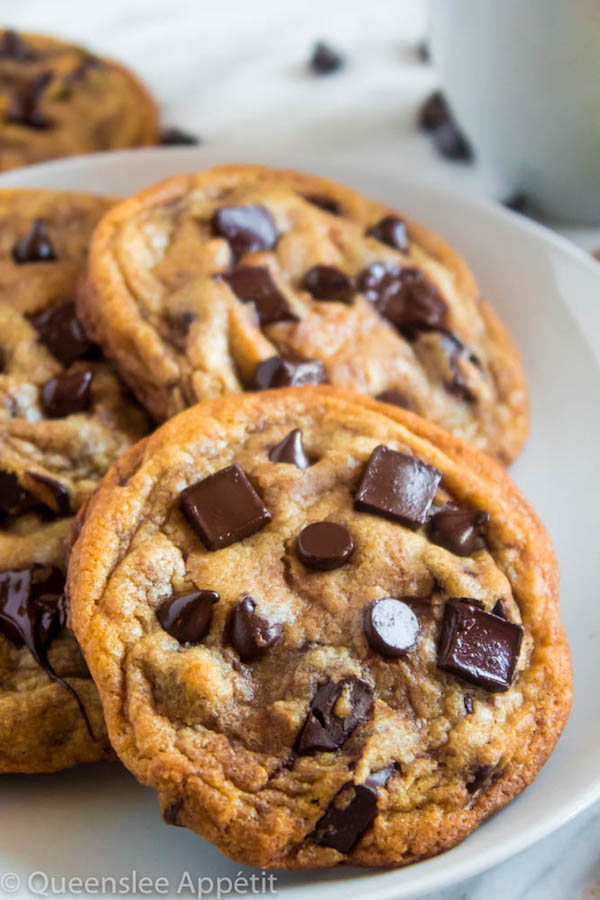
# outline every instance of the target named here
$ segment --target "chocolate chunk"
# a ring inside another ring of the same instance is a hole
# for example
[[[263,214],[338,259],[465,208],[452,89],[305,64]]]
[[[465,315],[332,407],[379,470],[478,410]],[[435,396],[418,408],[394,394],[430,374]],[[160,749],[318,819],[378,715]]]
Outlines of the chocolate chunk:
[[[297,738],[296,750],[300,755],[312,753],[332,751],[341,747],[359,724],[365,721],[370,714],[373,702],[373,692],[371,687],[357,676],[349,675],[336,682],[330,681],[318,688],[303,726]]]
[[[415,458],[395,451],[383,445],[379,445],[372,453],[367,465],[359,488],[355,498],[355,507],[360,510],[383,516],[399,522],[414,530],[424,524],[441,478],[441,471]]]
[[[451,379],[445,383],[445,387],[448,392],[458,396],[467,402],[475,402],[477,398],[471,389],[459,362],[462,357],[467,356],[472,363],[478,364],[477,357],[468,351],[460,339],[452,332],[443,329],[439,334],[440,345],[447,358],[452,375]]]
[[[326,571],[340,567],[349,559],[354,549],[354,542],[350,532],[346,526],[333,522],[322,521],[305,526],[300,532],[297,541],[296,549],[299,558],[305,566],[312,569]]]
[[[404,220],[394,215],[390,215],[383,218],[367,231],[367,235],[372,237],[381,242],[406,253],[409,249],[409,245],[407,229]]]
[[[421,128],[430,132],[438,150],[444,156],[449,159],[468,161],[473,158],[472,148],[456,123],[442,92],[436,91],[427,99],[421,108],[419,116],[419,124]]]
[[[311,464],[310,460],[303,447],[301,430],[297,428],[291,431],[284,439],[269,451],[269,459],[275,463],[285,463],[294,465],[300,469],[307,469]]]
[[[0,59],[9,59],[17,61],[30,61],[35,58],[33,52],[16,31],[7,28],[0,39]]]
[[[195,644],[200,643],[209,630],[213,613],[212,607],[219,599],[219,594],[209,590],[198,590],[189,592],[176,593],[162,602],[157,609],[156,614],[161,627],[181,644]]]
[[[342,853],[349,853],[367,828],[371,825],[377,814],[377,797],[376,790],[367,784],[361,785],[348,782],[339,791],[309,837],[315,843],[332,848]]]
[[[264,326],[278,321],[297,321],[298,317],[291,310],[287,300],[277,287],[272,279],[269,269],[263,266],[253,267],[249,266],[237,268],[232,274],[221,276],[227,282],[236,296],[244,302],[254,302],[260,325]]]
[[[335,301],[345,303],[351,303],[354,291],[352,280],[344,273],[335,266],[323,265],[317,265],[310,269],[306,274],[303,281],[303,287],[316,299],[323,301]]]
[[[466,788],[469,794],[474,794],[483,788],[490,779],[494,770],[494,766],[488,765],[483,765],[476,769],[472,775],[470,781],[466,783]]]
[[[215,550],[226,547],[251,535],[263,528],[271,521],[271,516],[240,466],[235,464],[222,469],[184,489],[180,495],[180,508],[194,529],[199,535],[209,550]]]
[[[464,705],[466,714],[472,714],[474,710],[473,701],[470,696],[464,696]]]
[[[327,383],[327,376],[325,366],[320,360],[304,358],[298,355],[289,354],[285,358],[280,356],[274,356],[260,362],[255,371],[250,388],[256,390],[264,390],[289,386],[297,386]]]
[[[44,414],[49,418],[62,418],[72,414],[83,412],[89,409],[92,400],[91,389],[93,374],[90,370],[81,370],[74,372],[65,372],[47,381],[41,388],[41,401]]]
[[[306,195],[304,199],[323,210],[334,215],[339,215],[341,212],[340,204],[334,199],[326,195],[318,194],[311,195]]]
[[[171,127],[163,130],[160,136],[160,144],[166,146],[190,146],[202,144],[201,140],[198,136],[182,130],[176,127]]]
[[[57,260],[57,256],[48,233],[45,221],[40,218],[35,218],[32,223],[29,234],[17,241],[13,248],[12,253],[14,259],[17,264],[21,264],[37,262],[52,262]]]
[[[364,785],[373,788],[381,787],[385,787],[392,776],[397,770],[395,765],[391,765],[371,773],[365,780]]]
[[[35,499],[31,497],[30,493],[22,487],[16,474],[11,472],[0,470],[0,514],[9,517],[13,517],[21,514],[31,507],[35,505]]]
[[[51,495],[53,500],[53,504],[48,504],[58,516],[63,517],[71,515],[70,495],[66,487],[55,479],[32,472],[28,472],[28,477],[35,482],[42,485],[47,488]]]
[[[393,263],[373,263],[360,274],[358,281],[358,287],[368,301],[374,304],[380,314],[391,322],[409,339],[414,339],[420,330],[439,329],[445,325],[447,314],[447,306],[434,284],[426,279],[422,271],[414,268],[401,268]]]
[[[509,618],[507,610],[505,604],[500,597],[495,604],[491,613],[502,618],[507,619]]]
[[[393,658],[404,656],[414,645],[420,631],[419,621],[410,606],[398,599],[390,597],[383,597],[370,604],[365,611],[364,620],[364,629],[369,644],[373,650],[384,656]]]
[[[280,623],[271,624],[256,612],[256,601],[249,595],[243,595],[235,604],[229,622],[229,641],[236,651],[242,661],[252,660],[262,655],[281,639],[284,626]]]
[[[38,333],[42,342],[49,350],[55,358],[65,366],[86,355],[92,347],[76,314],[74,301],[67,301],[63,304],[51,308],[31,317],[31,323]]]
[[[225,238],[229,243],[234,254],[239,257],[249,252],[272,248],[277,240],[277,232],[275,223],[269,211],[260,204],[240,207],[223,207],[215,211],[211,219],[211,229],[214,236]]]
[[[461,509],[453,505],[448,505],[431,517],[427,526],[427,534],[433,542],[442,546],[454,554],[460,556],[469,556],[479,545],[484,526],[489,522],[490,516],[486,511]]]
[[[15,124],[22,125],[39,131],[50,127],[51,122],[39,106],[40,101],[45,90],[52,78],[51,73],[47,72],[38,74],[30,83],[19,87],[14,93],[6,117],[6,121]]]
[[[315,74],[321,75],[330,74],[339,70],[345,65],[345,61],[342,55],[325,43],[321,41],[315,44],[309,63],[310,67]]]
[[[65,576],[59,569],[49,565],[34,564],[27,568],[0,571],[0,633],[17,647],[26,646],[37,663],[51,680],[65,688],[75,699],[84,718],[90,735],[94,738],[85,709],[78,695],[70,685],[56,674],[48,659],[48,647],[66,625],[66,612],[64,594]]]
[[[495,692],[506,692],[511,686],[523,636],[523,627],[484,611],[467,600],[446,600],[438,650],[438,667],[480,687]]]
[[[165,824],[177,827],[181,827],[179,821],[180,814],[183,807],[183,800],[180,799],[166,806],[162,811],[162,818]]]
[[[411,411],[415,411],[415,403],[414,399],[398,389],[394,388],[383,391],[374,398],[379,401],[400,407]]]

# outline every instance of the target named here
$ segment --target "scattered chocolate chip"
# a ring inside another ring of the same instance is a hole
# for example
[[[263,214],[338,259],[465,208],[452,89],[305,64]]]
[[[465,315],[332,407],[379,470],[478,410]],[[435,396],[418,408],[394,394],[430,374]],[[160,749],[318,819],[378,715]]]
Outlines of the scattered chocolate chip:
[[[464,705],[466,714],[472,714],[474,710],[473,701],[470,696],[464,696]]]
[[[17,241],[13,248],[12,253],[14,259],[17,264],[21,264],[37,262],[52,262],[57,260],[57,256],[49,236],[46,224],[44,220],[40,218],[35,218],[32,223],[29,234]]]
[[[180,508],[209,550],[215,550],[226,547],[251,535],[263,528],[271,521],[271,516],[240,466],[235,464],[222,469],[184,489],[180,495]]]
[[[284,439],[269,451],[269,459],[275,463],[285,463],[294,465],[299,469],[307,469],[311,464],[310,460],[303,447],[301,430],[297,428],[291,431]]]
[[[395,766],[391,765],[371,773],[365,780],[364,785],[373,788],[381,787],[385,787],[392,776],[397,770]]]
[[[28,471],[28,477],[35,482],[47,488],[53,498],[53,503],[51,507],[56,514],[61,517],[65,517],[71,515],[71,508],[69,491],[64,485],[52,478]]]
[[[344,57],[331,47],[324,42],[320,41],[315,44],[312,53],[309,63],[310,67],[315,74],[321,75],[330,74],[339,70],[345,65]]]
[[[530,215],[530,201],[528,196],[523,192],[515,192],[503,201],[503,205],[507,208],[523,215]]]
[[[176,593],[163,601],[157,609],[156,614],[161,627],[181,644],[195,644],[200,643],[209,630],[213,613],[212,607],[219,599],[219,594],[209,590],[198,590],[189,592]]]
[[[521,626],[484,611],[466,600],[446,600],[438,650],[438,667],[482,688],[495,692],[506,692],[511,686],[523,636],[523,630]]]
[[[49,418],[62,418],[72,414],[83,412],[89,409],[92,400],[91,389],[93,374],[90,370],[81,370],[74,372],[65,372],[47,381],[41,388],[41,402],[44,415]]]
[[[375,239],[380,242],[397,249],[405,253],[409,250],[409,243],[407,229],[404,220],[399,217],[392,215],[388,215],[382,219],[367,231],[367,235]]]
[[[460,339],[453,333],[447,330],[440,330],[438,335],[441,348],[447,357],[452,376],[451,380],[446,382],[444,386],[448,392],[460,397],[466,402],[472,403],[476,401],[476,396],[471,389],[459,362],[461,358],[467,356],[472,363],[478,363],[477,357],[469,352]]]
[[[66,611],[64,595],[65,576],[58,568],[48,565],[34,564],[28,568],[11,569],[0,572],[0,632],[17,647],[26,646],[37,663],[51,680],[62,686],[73,696],[84,718],[90,735],[94,738],[85,709],[79,696],[69,684],[56,674],[48,659],[48,647],[66,625]]]
[[[39,108],[41,98],[52,77],[50,72],[38,74],[30,83],[20,86],[14,93],[6,117],[6,121],[15,124],[21,125],[38,130],[46,129],[52,124],[43,111]]]
[[[312,204],[329,213],[335,215],[339,215],[341,212],[340,204],[334,199],[326,195],[318,194],[311,195],[306,195],[305,199]]]
[[[370,647],[376,652],[386,657],[394,658],[403,656],[414,646],[420,631],[419,621],[410,606],[398,599],[390,597],[383,597],[373,602],[366,608],[364,618],[364,630]]]
[[[165,807],[162,811],[162,817],[165,824],[177,827],[181,827],[179,823],[179,818],[181,810],[183,807],[183,800],[178,800]]]
[[[57,360],[66,366],[87,354],[92,346],[76,314],[74,301],[67,301],[63,304],[51,308],[31,317],[31,323],[38,333],[42,342]]]
[[[280,356],[274,356],[260,362],[255,371],[250,387],[254,390],[264,390],[289,386],[297,386],[327,383],[327,376],[324,364],[320,360],[304,358],[298,355],[289,354],[285,358]]]
[[[22,487],[16,474],[11,472],[0,470],[0,515],[8,517],[13,517],[21,514],[31,507],[35,505],[35,500],[28,491]]]
[[[492,614],[500,617],[504,619],[508,619],[509,618],[505,603],[500,597],[495,604],[492,610]]]
[[[398,389],[393,388],[384,391],[378,394],[375,399],[379,401],[400,407],[411,411],[415,411],[415,403],[414,399]]]
[[[251,205],[240,207],[222,207],[214,212],[211,219],[211,227],[213,236],[222,237],[228,241],[234,254],[239,257],[249,252],[272,248],[277,240],[277,232],[275,223],[271,214],[263,205]]]
[[[472,149],[468,141],[457,125],[443,95],[440,91],[436,91],[427,99],[421,108],[419,115],[419,124],[422,129],[431,132],[434,141],[441,155],[454,160],[470,161],[473,157]]]
[[[330,681],[319,687],[313,699],[305,722],[297,738],[296,751],[301,754],[332,751],[342,746],[355,728],[369,716],[373,702],[373,690],[366,682],[354,675],[349,675],[336,682]]]
[[[494,770],[494,766],[488,765],[483,765],[476,769],[472,775],[471,780],[467,782],[466,787],[469,794],[473,794],[482,789],[489,780]]]
[[[431,60],[431,53],[428,41],[424,39],[418,43],[416,49],[417,55],[420,61],[424,63],[429,63]]]
[[[327,265],[316,265],[306,273],[302,285],[314,298],[323,301],[335,301],[345,303],[351,303],[354,291],[352,279],[336,267]]]
[[[379,445],[372,453],[364,472],[354,503],[357,509],[390,518],[403,524],[410,528],[415,529],[425,524],[429,510],[441,478],[441,471],[415,458],[395,451],[383,445]]]
[[[246,594],[237,601],[232,611],[229,623],[229,641],[236,651],[242,661],[252,660],[262,655],[281,639],[284,626],[280,623],[271,624],[256,612],[256,602],[251,596]]]
[[[171,127],[163,130],[160,136],[160,144],[166,146],[187,146],[198,145],[202,143],[201,139],[196,135],[190,133],[175,127]]]
[[[35,58],[33,52],[16,31],[9,29],[5,30],[0,39],[0,58],[18,61],[30,61]]]
[[[366,784],[361,785],[348,782],[338,792],[322,817],[317,823],[309,839],[318,844],[332,848],[341,853],[349,853],[367,828],[371,825],[377,813],[377,797],[376,790]]]
[[[448,307],[434,284],[427,279],[421,270],[413,268],[401,268],[393,263],[373,263],[359,275],[358,287],[363,293],[366,299],[374,305],[380,314],[391,322],[408,338],[413,340],[421,330],[440,329],[445,325]]]
[[[431,517],[427,526],[427,533],[430,539],[435,543],[442,546],[457,556],[469,556],[480,544],[480,540],[484,527],[489,521],[490,517],[486,511],[461,509],[453,505],[448,505]]]
[[[339,567],[348,561],[354,549],[354,542],[350,532],[346,526],[333,522],[322,521],[313,523],[304,527],[299,533],[296,546],[298,556],[302,563],[309,568],[324,571],[328,571]]]
[[[286,321],[297,321],[298,317],[291,310],[287,300],[275,284],[268,268],[264,266],[246,266],[237,269],[229,275],[219,276],[227,282],[236,296],[244,302],[253,302],[257,313],[260,325],[265,326],[275,322]]]

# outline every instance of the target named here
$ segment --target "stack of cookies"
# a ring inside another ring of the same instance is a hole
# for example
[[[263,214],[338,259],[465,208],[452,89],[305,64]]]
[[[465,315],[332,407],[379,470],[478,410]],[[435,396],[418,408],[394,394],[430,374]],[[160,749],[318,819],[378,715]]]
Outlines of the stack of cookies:
[[[320,177],[250,166],[229,166],[167,180],[123,202],[54,192],[5,191],[0,197],[0,400],[3,425],[0,437],[0,767],[3,771],[40,772],[116,754],[141,782],[157,790],[165,823],[190,827],[236,860],[263,867],[308,868],[340,865],[403,865],[450,848],[527,786],[548,758],[567,719],[571,700],[570,656],[559,617],[557,563],[545,528],[501,467],[517,457],[529,429],[527,388],[517,349],[461,258],[435,235],[382,205]]]

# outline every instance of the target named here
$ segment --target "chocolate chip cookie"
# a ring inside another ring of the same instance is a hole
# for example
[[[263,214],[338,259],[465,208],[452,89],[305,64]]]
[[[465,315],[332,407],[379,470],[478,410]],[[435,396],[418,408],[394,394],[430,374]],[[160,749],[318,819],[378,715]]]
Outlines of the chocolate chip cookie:
[[[45,35],[0,31],[0,171],[40,161],[76,154],[154,144],[158,142],[157,106],[147,90],[131,72],[116,62],[98,57],[80,47]]]
[[[480,297],[474,279],[461,258],[437,237],[386,207],[323,178],[256,167],[231,166],[169,180],[122,203],[104,218],[93,238],[89,268],[79,299],[79,312],[90,333],[105,349],[142,402],[159,421],[202,399],[237,391],[325,382],[360,391],[417,412],[508,463],[518,454],[528,430],[528,399],[523,371],[514,343],[490,307]]]
[[[89,195],[39,191],[11,190],[0,194],[0,771],[50,771],[109,753],[99,699],[72,634],[66,629],[63,591],[66,566],[64,540],[70,529],[73,516],[117,456],[148,431],[148,419],[88,338],[76,315],[73,297],[92,229],[112,200]]]
[[[346,863],[370,866],[405,864],[450,848],[528,785],[549,756],[568,716],[571,699],[570,657],[559,617],[557,564],[545,529],[501,468],[493,460],[414,414],[338,389],[311,386],[219,397],[181,413],[115,463],[89,504],[68,566],[72,623],[103,700],[110,737],[119,756],[141,781],[157,789],[165,822],[191,827],[235,859],[258,866],[308,868]]]

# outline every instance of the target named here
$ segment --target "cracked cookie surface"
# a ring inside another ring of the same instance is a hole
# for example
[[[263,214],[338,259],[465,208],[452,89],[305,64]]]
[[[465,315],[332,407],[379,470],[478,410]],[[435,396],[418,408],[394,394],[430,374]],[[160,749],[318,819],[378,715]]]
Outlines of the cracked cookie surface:
[[[8,190],[0,192],[0,711],[0,771],[52,771],[83,761],[105,758],[110,754],[99,698],[72,633],[66,628],[62,597],[66,564],[65,542],[74,515],[117,456],[148,431],[147,417],[87,337],[75,313],[73,297],[93,226],[113,201],[90,195],[49,191]]]
[[[157,105],[142,83],[128,70],[117,62],[97,57],[81,47],[48,36],[4,30],[0,34],[0,171],[28,164],[75,154],[132,147],[158,143]]]
[[[550,541],[538,519],[501,468],[489,458],[409,412],[328,387],[305,387],[223,397],[182,412],[116,462],[82,514],[68,575],[73,626],[103,701],[110,736],[117,754],[141,781],[157,789],[165,822],[192,827],[234,859],[260,866],[307,868],[345,863],[364,865],[405,864],[452,847],[531,782],[551,752],[568,716],[572,691],[569,654],[558,611],[558,571]]]
[[[350,189],[318,177],[251,166],[225,166],[194,175],[175,177],[143,192],[110,211],[94,234],[88,271],[79,298],[79,311],[89,330],[113,360],[138,397],[159,421],[200,400],[239,390],[328,381],[413,410],[508,463],[518,454],[527,434],[529,413],[526,384],[517,349],[495,313],[480,297],[476,283],[462,259],[434,234]]]

